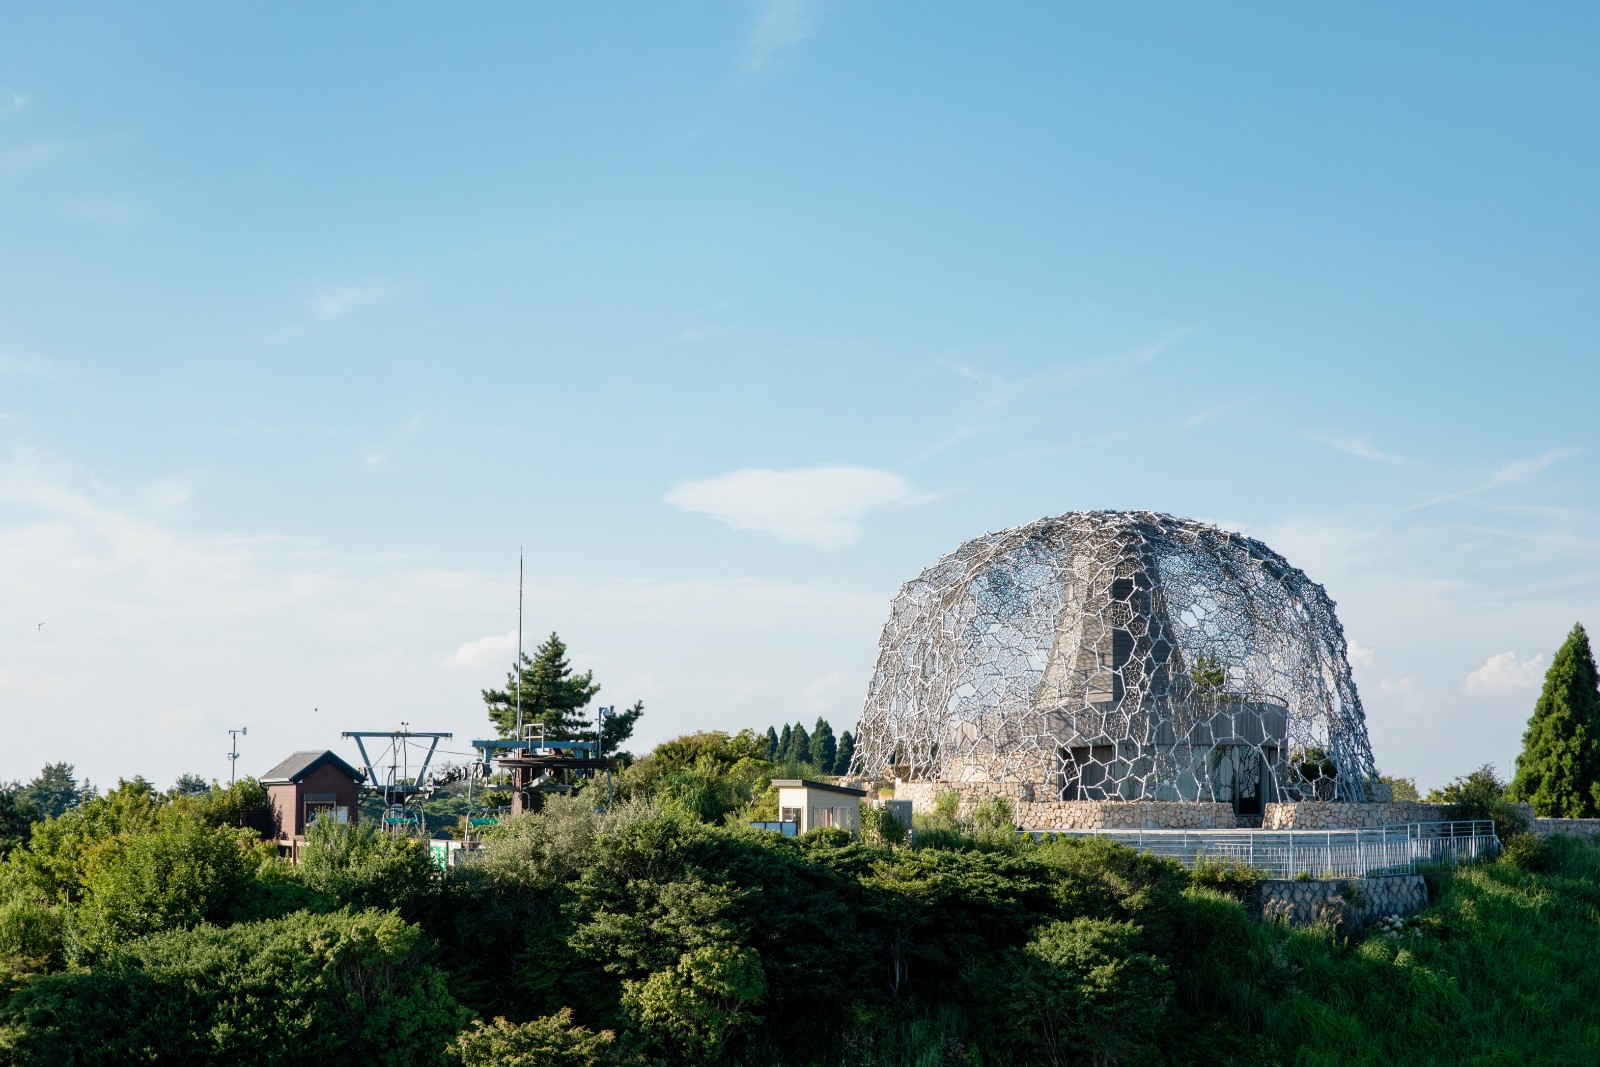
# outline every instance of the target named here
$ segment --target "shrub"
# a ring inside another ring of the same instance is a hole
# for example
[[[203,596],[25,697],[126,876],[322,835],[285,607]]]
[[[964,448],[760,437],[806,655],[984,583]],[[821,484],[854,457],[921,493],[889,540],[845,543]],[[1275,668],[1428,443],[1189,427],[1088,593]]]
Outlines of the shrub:
[[[1224,857],[1203,857],[1189,873],[1192,884],[1217,890],[1242,901],[1268,877],[1267,872],[1251,867],[1239,859]]]
[[[452,1047],[464,1067],[595,1067],[624,1062],[615,1048],[615,1034],[611,1031],[594,1032],[574,1024],[571,1008],[564,1008],[557,1015],[540,1017],[521,1024],[510,1023],[502,1017],[488,1024],[476,1021],[458,1036]]]
[[[1501,840],[1501,860],[1524,871],[1537,872],[1547,868],[1547,852],[1544,841],[1530,832],[1523,831],[1510,834]]]
[[[387,1062],[425,1065],[444,1062],[445,1045],[466,1021],[437,969],[423,962],[420,931],[391,913],[346,911],[328,915],[301,914],[268,922],[177,931],[134,942],[93,968],[37,977],[0,1007],[0,1063],[177,1063],[203,1065]]]
[[[321,819],[309,829],[296,873],[303,884],[314,891],[356,908],[400,909],[411,913],[438,888],[439,876],[424,841],[385,833],[369,822],[350,826]]]
[[[735,1035],[761,1021],[755,1010],[766,996],[766,980],[759,955],[751,948],[723,942],[704,945],[682,954],[674,967],[657,971],[644,980],[625,982],[622,1003],[644,1033],[668,1048],[686,1051],[696,1063],[717,1055]]]

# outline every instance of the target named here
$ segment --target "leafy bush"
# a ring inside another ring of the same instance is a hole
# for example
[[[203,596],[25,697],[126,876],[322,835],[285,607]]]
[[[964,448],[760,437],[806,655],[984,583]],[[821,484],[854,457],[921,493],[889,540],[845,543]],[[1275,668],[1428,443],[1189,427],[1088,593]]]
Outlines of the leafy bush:
[[[1189,874],[1193,884],[1217,890],[1240,900],[1247,898],[1267,877],[1267,873],[1231,857],[1205,857],[1199,861]]]
[[[420,931],[391,913],[346,911],[328,915],[299,914],[285,919],[219,929],[208,925],[133,942],[94,968],[37,977],[0,1007],[0,1062],[78,1064],[155,1062],[206,1065],[389,1062],[426,1065],[445,1062],[445,1045],[466,1021],[438,970],[422,961]]]
[[[296,873],[302,883],[311,890],[359,909],[364,908],[396,909],[415,917],[420,906],[438,890],[439,876],[424,841],[385,833],[369,822],[352,825],[320,820],[309,829]]]
[[[1524,871],[1537,872],[1545,869],[1547,857],[1544,842],[1533,834],[1525,831],[1512,833],[1501,840],[1501,860]]]
[[[106,838],[87,851],[83,864],[82,884],[83,900],[76,912],[76,925],[84,947],[91,952],[103,952],[131,938],[220,919],[226,914],[257,867],[267,858],[259,838],[252,831],[209,827],[177,813],[149,832]]]
[[[488,1024],[476,1021],[458,1036],[452,1048],[464,1067],[603,1067],[624,1062],[624,1057],[615,1049],[615,1034],[611,1031],[594,1032],[574,1024],[572,1009],[565,1008],[556,1015],[537,1018],[522,1024],[512,1023],[501,1017]]]

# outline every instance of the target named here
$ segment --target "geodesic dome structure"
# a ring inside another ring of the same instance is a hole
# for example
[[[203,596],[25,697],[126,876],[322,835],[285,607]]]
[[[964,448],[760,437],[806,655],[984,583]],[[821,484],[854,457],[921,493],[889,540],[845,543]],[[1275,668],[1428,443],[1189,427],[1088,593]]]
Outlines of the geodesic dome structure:
[[[1202,523],[1151,512],[1073,512],[971,540],[906,584],[894,600],[857,733],[856,770],[923,781],[1023,783],[1039,799],[1229,801],[1242,813],[1258,813],[1266,801],[1311,799],[1361,801],[1380,797],[1361,704],[1351,676],[1344,635],[1325,590],[1261,542]]]

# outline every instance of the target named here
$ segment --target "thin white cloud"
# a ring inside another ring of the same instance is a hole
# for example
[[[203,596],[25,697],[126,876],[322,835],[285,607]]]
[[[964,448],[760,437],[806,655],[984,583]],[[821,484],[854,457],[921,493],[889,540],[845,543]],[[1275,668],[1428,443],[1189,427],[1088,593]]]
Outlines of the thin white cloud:
[[[23,110],[29,102],[29,97],[14,91],[4,86],[0,86],[0,116],[16,114]]]
[[[0,354],[0,376],[25,378],[44,379],[56,377],[56,371],[52,364],[43,359],[15,357]]]
[[[1406,462],[1405,458],[1399,455],[1382,451],[1373,445],[1365,436],[1345,438],[1321,435],[1310,435],[1308,439],[1356,457],[1373,461],[1391,464],[1402,464]]]
[[[1363,667],[1372,664],[1376,650],[1372,645],[1365,645],[1358,642],[1350,642],[1347,651],[1347,657],[1352,667]]]
[[[339,554],[307,541],[275,535],[201,536],[164,523],[166,512],[120,506],[66,486],[44,458],[0,463],[0,584],[7,608],[0,620],[0,708],[7,709],[7,743],[0,747],[0,781],[29,776],[47,761],[69,759],[96,782],[139,773],[168,782],[184,770],[226,776],[227,727],[250,726],[239,772],[259,773],[298,748],[327,747],[355,756],[342,730],[392,728],[400,721],[456,733],[458,749],[487,726],[478,689],[503,681],[513,645],[517,602],[515,559],[498,571],[429,568],[403,557]],[[527,574],[525,640],[530,649],[554,628],[567,640],[575,663],[595,665],[607,699],[623,705],[644,696],[650,709],[632,748],[697,729],[738,729],[758,699],[779,722],[805,715],[808,683],[841,670],[840,694],[865,692],[887,593],[737,579],[680,581],[620,576]],[[121,693],[116,710],[101,710],[94,693]]]
[[[1248,401],[1240,401],[1228,402],[1205,409],[1191,416],[1179,425],[1178,430],[1184,432],[1193,429],[1229,412],[1244,406]]]
[[[1533,690],[1539,686],[1544,676],[1543,655],[1534,655],[1522,660],[1512,651],[1491,655],[1484,664],[1467,675],[1462,686],[1466,692],[1478,694],[1511,694]]]
[[[1579,449],[1567,447],[1549,451],[1539,456],[1507,463],[1496,469],[1485,479],[1478,484],[1465,489],[1433,497],[1398,510],[1403,511],[1417,510],[1483,493],[1493,489],[1526,481],[1559,462],[1577,454]]]
[[[895,473],[871,468],[841,465],[786,470],[746,469],[678,485],[663,498],[665,502],[686,511],[707,514],[736,529],[758,531],[835,550],[847,546],[860,539],[860,520],[870,511],[891,505],[912,506],[934,498],[928,494],[915,494],[909,482]]]
[[[382,301],[392,293],[392,287],[382,282],[363,286],[329,286],[321,289],[313,295],[309,303],[313,313],[318,319],[329,320],[338,319],[359,308]]]
[[[516,658],[517,630],[511,630],[503,634],[492,635],[464,643],[442,661],[446,668],[478,670],[498,665],[510,665]]]
[[[808,0],[764,0],[754,25],[745,42],[740,70],[746,77],[762,74],[780,65],[787,54],[814,34],[816,21],[814,7]]]

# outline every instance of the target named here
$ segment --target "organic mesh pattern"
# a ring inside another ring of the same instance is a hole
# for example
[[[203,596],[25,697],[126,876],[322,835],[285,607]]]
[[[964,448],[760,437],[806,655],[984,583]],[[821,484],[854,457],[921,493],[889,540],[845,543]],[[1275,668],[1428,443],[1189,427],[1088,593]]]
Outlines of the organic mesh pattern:
[[[1361,705],[1350,674],[1342,628],[1325,591],[1261,542],[1205,524],[1152,512],[1101,512],[1063,514],[971,540],[905,585],[893,603],[857,735],[856,770],[874,777],[891,770],[908,780],[1028,782],[1059,798],[1230,801],[1246,814],[1275,799],[1376,800],[1376,778]]]

